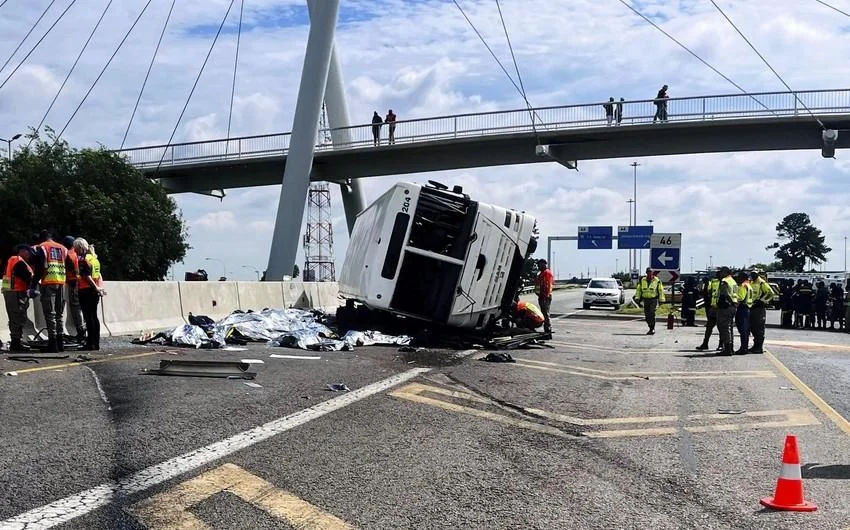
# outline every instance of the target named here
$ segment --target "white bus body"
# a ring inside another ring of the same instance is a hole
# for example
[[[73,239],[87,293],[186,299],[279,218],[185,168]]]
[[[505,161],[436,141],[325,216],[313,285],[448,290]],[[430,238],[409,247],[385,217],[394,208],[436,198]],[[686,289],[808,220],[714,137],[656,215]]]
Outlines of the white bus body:
[[[457,187],[453,190],[407,183],[397,183],[358,215],[347,249],[339,281],[340,292],[345,298],[357,301],[371,308],[456,327],[481,329],[493,322],[509,307],[519,287],[524,260],[536,249],[535,218],[525,213],[473,201]]]

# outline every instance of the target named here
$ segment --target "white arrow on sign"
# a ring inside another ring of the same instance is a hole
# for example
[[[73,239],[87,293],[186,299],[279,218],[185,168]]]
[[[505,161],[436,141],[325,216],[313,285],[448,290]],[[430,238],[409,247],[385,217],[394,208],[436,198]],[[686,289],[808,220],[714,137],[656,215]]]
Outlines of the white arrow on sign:
[[[665,251],[658,256],[658,261],[660,261],[662,265],[662,266],[666,267],[668,262],[674,260],[675,258],[671,256],[667,256]]]
[[[591,240],[591,241],[594,246],[598,248],[598,244],[597,244],[596,240]]]

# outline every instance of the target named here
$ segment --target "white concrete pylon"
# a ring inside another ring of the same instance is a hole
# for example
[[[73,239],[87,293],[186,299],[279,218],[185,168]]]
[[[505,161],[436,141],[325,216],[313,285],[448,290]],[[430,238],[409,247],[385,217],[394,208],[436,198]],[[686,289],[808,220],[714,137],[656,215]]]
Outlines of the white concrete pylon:
[[[291,136],[266,275],[268,281],[279,281],[286,275],[291,275],[295,262],[309,185],[321,107],[327,84],[339,5],[339,0],[322,0],[313,6],[310,27]]]

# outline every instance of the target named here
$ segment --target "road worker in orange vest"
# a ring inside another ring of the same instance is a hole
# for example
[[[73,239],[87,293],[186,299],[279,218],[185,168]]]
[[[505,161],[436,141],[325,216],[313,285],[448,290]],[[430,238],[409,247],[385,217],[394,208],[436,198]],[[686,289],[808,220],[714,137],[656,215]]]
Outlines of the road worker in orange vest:
[[[516,323],[520,327],[528,329],[536,329],[545,323],[544,313],[535,305],[529,302],[521,301],[517,301],[514,313]]]
[[[38,288],[41,298],[41,302],[48,333],[47,351],[53,353],[64,350],[64,292],[67,270],[73,270],[74,266],[68,257],[66,248],[52,239],[52,234],[47,230],[43,230],[40,234],[33,263],[34,274],[30,291],[31,297],[35,297],[35,289]]]
[[[73,268],[67,270],[66,281],[66,290],[65,294],[69,302],[69,315],[74,328],[76,331],[76,341],[79,345],[85,343],[86,333],[86,323],[83,317],[79,296],[79,259],[74,246],[75,237],[67,236],[63,240],[63,246],[68,250],[68,257],[73,265]]]
[[[2,281],[2,289],[7,313],[9,320],[8,324],[11,338],[9,351],[19,353],[29,351],[22,343],[23,329],[27,322],[27,312],[29,305],[28,291],[32,280],[33,272],[28,262],[32,259],[32,248],[28,245],[22,244],[15,247],[15,252],[7,262]]]

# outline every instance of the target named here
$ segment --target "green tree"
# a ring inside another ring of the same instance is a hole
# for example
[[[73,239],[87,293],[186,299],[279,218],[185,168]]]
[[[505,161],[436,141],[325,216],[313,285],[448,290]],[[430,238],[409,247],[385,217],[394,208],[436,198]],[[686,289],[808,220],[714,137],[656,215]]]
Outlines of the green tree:
[[[832,249],[825,245],[825,236],[822,235],[821,230],[812,225],[807,213],[793,213],[786,216],[776,227],[778,239],[784,243],[776,242],[770,245],[766,249],[776,249],[775,256],[781,263],[783,270],[802,272],[808,262],[814,265],[820,264],[826,261],[826,256]]]
[[[540,272],[537,265],[537,258],[528,257],[524,263],[521,275],[522,283],[523,286],[533,285],[535,283],[537,276]]]
[[[752,266],[752,268],[761,270],[767,272],[773,272],[780,271],[784,270],[781,261],[775,261],[768,264],[761,263],[757,263]]]
[[[14,245],[24,242],[34,243],[31,237],[42,229],[50,229],[57,240],[66,235],[85,238],[96,247],[106,280],[163,280],[172,264],[183,259],[188,248],[186,226],[176,204],[159,185],[144,176],[122,157],[101,147],[97,149],[73,149],[63,140],[57,140],[53,131],[48,129],[44,140],[34,131],[27,136],[32,142],[17,152],[13,161],[0,161],[0,217],[4,224],[0,237],[0,252],[3,259],[10,255]]]
[[[298,265],[296,264],[295,263],[293,270],[292,278],[298,278],[300,274],[300,270]]]

